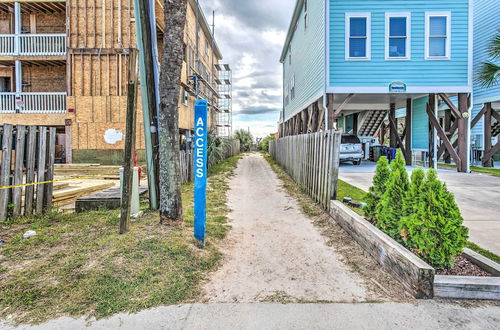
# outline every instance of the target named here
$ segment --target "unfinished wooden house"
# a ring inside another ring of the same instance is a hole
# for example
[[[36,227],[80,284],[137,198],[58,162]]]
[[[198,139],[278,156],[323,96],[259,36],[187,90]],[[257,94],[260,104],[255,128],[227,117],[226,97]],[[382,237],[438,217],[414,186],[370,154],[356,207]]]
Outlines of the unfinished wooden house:
[[[58,162],[117,163],[121,161],[124,144],[128,56],[130,49],[136,48],[136,31],[133,0],[20,0],[16,1],[2,0],[0,4],[0,124],[25,124],[57,127],[58,137]],[[220,90],[217,67],[223,57],[215,41],[209,24],[195,0],[189,0],[184,41],[186,52],[179,105],[180,133],[189,135],[193,128],[195,92],[193,86],[193,74],[200,77],[199,97],[210,100],[212,124],[216,125]],[[164,23],[163,0],[154,0],[159,58],[163,52],[163,39]],[[137,149],[145,149],[141,101],[138,100]]]

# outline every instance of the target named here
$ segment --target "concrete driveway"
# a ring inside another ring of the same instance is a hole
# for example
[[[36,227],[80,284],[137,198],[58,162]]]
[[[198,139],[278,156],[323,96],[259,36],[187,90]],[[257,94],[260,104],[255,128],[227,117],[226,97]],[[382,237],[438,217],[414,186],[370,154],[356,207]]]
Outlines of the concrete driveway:
[[[458,204],[460,208],[465,221],[465,225],[470,229],[470,240],[482,247],[500,255],[500,177],[495,177],[490,175],[477,173],[468,174],[458,173],[453,170],[442,170],[438,170],[439,178],[446,183],[450,191],[454,193]],[[368,190],[371,185],[375,171],[376,163],[365,162],[360,166],[354,166],[350,164],[341,164],[340,173],[340,179],[364,190]],[[408,167],[409,172],[415,167]]]

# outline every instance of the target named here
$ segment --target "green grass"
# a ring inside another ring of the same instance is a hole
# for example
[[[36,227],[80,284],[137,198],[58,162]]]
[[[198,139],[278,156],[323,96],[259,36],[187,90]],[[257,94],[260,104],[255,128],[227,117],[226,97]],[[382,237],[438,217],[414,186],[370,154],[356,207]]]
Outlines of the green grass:
[[[496,168],[491,168],[475,167],[471,167],[471,171],[474,172],[480,173],[489,174],[493,176],[500,177],[500,169]],[[456,165],[448,164],[439,164],[438,167],[447,168],[456,168]]]
[[[119,225],[118,211],[103,211],[78,214],[62,214],[54,212],[41,217],[20,219],[0,225],[0,236],[8,242],[0,247],[0,319],[12,316],[14,321],[20,323],[38,323],[63,315],[76,317],[87,316],[102,318],[121,312],[134,312],[153,307],[195,301],[200,297],[202,282],[210,271],[215,270],[222,258],[217,245],[229,231],[227,214],[229,210],[226,204],[227,181],[240,157],[234,157],[212,168],[210,173],[207,203],[207,245],[204,250],[197,248],[193,238],[193,187],[191,183],[182,187],[185,221],[183,226],[175,227],[161,226],[157,212],[146,212],[145,216],[132,222],[130,232],[125,235],[118,235]],[[22,239],[25,230],[36,230],[37,236],[30,239]]]
[[[475,244],[471,242],[468,242],[466,247],[488,258],[497,263],[500,263],[500,256],[499,256],[492,252],[482,248]]]

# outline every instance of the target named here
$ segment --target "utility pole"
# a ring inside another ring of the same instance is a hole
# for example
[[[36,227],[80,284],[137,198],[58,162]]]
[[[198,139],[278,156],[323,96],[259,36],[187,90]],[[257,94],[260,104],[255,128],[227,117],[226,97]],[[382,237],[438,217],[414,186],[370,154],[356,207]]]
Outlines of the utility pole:
[[[153,37],[156,26],[150,23],[156,17],[151,17],[150,0],[134,0],[134,10],[136,19],[137,43],[139,49],[142,99],[143,115],[146,149],[149,191],[150,205],[150,209],[158,209],[159,197],[159,163],[158,110],[159,99],[156,69],[158,65],[157,60],[157,54],[155,57],[155,46],[156,42]]]

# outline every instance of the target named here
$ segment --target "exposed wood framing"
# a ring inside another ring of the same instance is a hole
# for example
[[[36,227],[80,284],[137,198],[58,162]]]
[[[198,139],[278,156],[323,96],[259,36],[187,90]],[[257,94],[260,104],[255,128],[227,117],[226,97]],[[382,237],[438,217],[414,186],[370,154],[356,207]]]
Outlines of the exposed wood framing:
[[[430,104],[429,105],[428,103],[426,108],[430,123],[434,129],[436,129],[438,134],[441,139],[447,150],[453,158],[457,166],[457,168],[461,167],[462,161],[462,160],[459,156],[455,150],[448,137],[443,129],[440,125]]]
[[[412,99],[408,97],[406,104],[405,130],[405,147],[406,151],[405,156],[406,164],[409,166],[413,165],[412,164]]]

